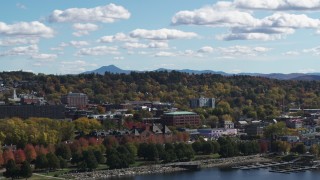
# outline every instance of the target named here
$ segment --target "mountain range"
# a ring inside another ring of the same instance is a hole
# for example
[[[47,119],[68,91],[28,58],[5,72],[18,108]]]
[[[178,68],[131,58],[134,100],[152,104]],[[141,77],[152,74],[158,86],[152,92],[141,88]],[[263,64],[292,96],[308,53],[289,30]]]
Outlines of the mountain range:
[[[192,74],[219,74],[224,76],[241,75],[255,76],[281,80],[306,80],[304,81],[320,80],[320,73],[292,73],[288,74],[276,73],[265,74],[259,73],[244,73],[234,74],[226,73],[222,71],[203,70],[199,70],[183,69],[182,70],[170,69],[160,68],[153,71],[167,71],[169,72],[174,70],[175,71]],[[129,74],[132,72],[144,72],[146,71],[128,70],[124,70],[119,68],[114,65],[110,65],[108,66],[103,66],[95,70],[84,72],[80,74],[89,74],[93,73],[98,74],[103,74],[106,72],[117,74],[122,74],[120,73]]]

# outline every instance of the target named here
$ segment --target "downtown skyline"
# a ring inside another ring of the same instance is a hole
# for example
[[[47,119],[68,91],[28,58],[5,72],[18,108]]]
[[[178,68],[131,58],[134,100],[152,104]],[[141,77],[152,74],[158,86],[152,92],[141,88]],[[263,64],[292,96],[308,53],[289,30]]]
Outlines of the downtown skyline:
[[[318,59],[320,54],[319,40],[320,36],[320,22],[319,18],[320,0],[272,0],[268,1],[258,0],[237,0],[227,1],[201,0],[189,2],[184,0],[165,1],[141,1],[137,2],[120,0],[116,1],[102,0],[80,0],[76,2],[58,0],[54,1],[16,0],[3,2],[1,7],[0,28],[0,59],[2,63],[0,71],[10,71],[19,70],[49,74],[73,74],[96,69],[100,67],[113,64],[122,69],[126,69],[143,71],[161,68],[223,71],[229,73],[249,72],[254,73],[307,73],[320,72],[320,63]]]

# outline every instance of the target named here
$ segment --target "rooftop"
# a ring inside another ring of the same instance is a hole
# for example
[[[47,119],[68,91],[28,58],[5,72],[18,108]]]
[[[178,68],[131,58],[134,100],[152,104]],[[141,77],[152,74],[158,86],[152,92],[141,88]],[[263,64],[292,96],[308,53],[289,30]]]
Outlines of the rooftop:
[[[175,112],[165,113],[165,115],[195,115],[197,114],[193,112],[183,111],[177,111]]]

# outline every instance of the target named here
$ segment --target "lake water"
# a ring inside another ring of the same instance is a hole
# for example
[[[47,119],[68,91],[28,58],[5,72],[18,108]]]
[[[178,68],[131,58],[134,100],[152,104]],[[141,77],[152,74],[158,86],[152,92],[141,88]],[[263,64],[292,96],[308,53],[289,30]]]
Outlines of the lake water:
[[[285,174],[279,173],[269,172],[269,169],[246,170],[232,169],[223,169],[213,168],[211,169],[204,169],[197,171],[193,171],[179,172],[167,174],[142,175],[132,177],[114,178],[114,180],[185,180],[183,179],[192,180],[314,180],[320,178],[320,170],[315,170],[295,173]]]

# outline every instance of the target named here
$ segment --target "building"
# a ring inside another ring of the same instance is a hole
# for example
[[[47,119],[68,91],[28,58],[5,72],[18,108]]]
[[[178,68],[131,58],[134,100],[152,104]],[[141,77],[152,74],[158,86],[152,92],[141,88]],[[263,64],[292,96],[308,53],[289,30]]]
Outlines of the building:
[[[4,105],[0,106],[0,119],[8,118],[17,117],[24,119],[26,119],[32,117],[39,117],[55,119],[64,119],[65,117],[64,113],[65,109],[66,108],[62,105],[45,105],[41,106],[35,105]]]
[[[229,129],[233,129],[234,127],[234,123],[231,121],[222,121],[221,126],[222,128]]]
[[[164,113],[163,117],[162,118],[162,123],[168,126],[183,126],[183,127],[188,125],[191,126],[199,126],[200,124],[200,116],[197,114],[193,112],[182,111],[178,111],[176,112]]]
[[[215,108],[215,98],[207,98],[201,97],[199,98],[191,99],[190,102],[190,106],[191,108],[206,107]]]
[[[88,96],[86,94],[80,93],[69,93],[67,94],[62,96],[61,98],[61,102],[69,107],[76,107],[81,109],[86,107],[88,104]]]
[[[222,136],[233,136],[237,135],[237,129],[230,129],[218,128],[214,128],[212,129],[199,129],[197,130],[201,136],[203,136],[209,139],[217,139]]]
[[[264,131],[264,127],[265,127],[263,124],[259,123],[254,123],[247,125],[245,128],[245,133],[250,136],[259,136],[263,135]]]
[[[302,128],[303,126],[303,120],[301,119],[289,119],[286,121],[286,126],[289,128],[291,128],[295,129]]]

